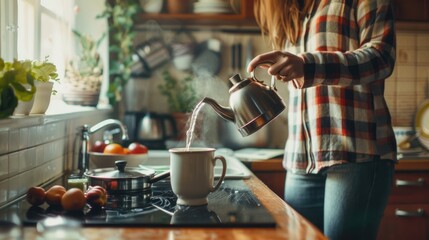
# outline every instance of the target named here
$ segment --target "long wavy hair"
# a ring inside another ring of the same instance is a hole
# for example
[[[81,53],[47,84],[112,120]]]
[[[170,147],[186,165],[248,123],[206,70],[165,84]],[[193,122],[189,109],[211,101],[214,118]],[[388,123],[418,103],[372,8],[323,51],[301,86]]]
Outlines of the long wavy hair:
[[[290,42],[292,44],[296,44],[298,38],[302,29],[302,22],[306,14],[309,12],[314,0],[254,0],[254,15],[263,35],[268,37],[274,49],[280,50],[284,48],[286,42]]]

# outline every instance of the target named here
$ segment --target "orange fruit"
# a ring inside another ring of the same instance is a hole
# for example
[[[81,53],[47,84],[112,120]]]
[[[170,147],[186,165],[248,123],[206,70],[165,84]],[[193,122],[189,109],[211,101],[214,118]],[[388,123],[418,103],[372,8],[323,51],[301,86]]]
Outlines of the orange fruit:
[[[112,144],[108,144],[104,149],[103,153],[108,154],[124,154],[124,149],[120,144],[114,143],[110,143]]]
[[[61,205],[61,200],[62,196],[66,193],[66,188],[60,185],[56,185],[54,186],[53,186],[46,191],[46,195],[45,198],[46,202],[50,205]]]
[[[83,209],[85,207],[86,203],[86,198],[84,193],[81,189],[77,188],[71,188],[65,192],[61,199],[61,205],[64,210],[69,211],[79,211]]]
[[[124,148],[123,151],[124,154],[130,154],[130,150],[128,148]]]
[[[44,203],[46,194],[44,189],[41,187],[30,187],[27,192],[26,198],[29,203],[34,206],[38,206]]]

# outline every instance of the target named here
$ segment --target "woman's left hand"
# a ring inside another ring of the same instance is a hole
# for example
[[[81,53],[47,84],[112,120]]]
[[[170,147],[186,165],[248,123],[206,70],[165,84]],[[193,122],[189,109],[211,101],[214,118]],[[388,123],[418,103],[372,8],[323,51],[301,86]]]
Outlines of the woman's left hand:
[[[304,67],[304,60],[300,57],[291,53],[283,51],[277,51],[277,50],[258,55],[250,62],[247,68],[247,72],[252,72],[259,64],[262,67],[268,68],[267,72],[271,75],[275,76],[277,80],[285,81],[289,81],[295,79],[302,78],[304,75],[303,71]]]

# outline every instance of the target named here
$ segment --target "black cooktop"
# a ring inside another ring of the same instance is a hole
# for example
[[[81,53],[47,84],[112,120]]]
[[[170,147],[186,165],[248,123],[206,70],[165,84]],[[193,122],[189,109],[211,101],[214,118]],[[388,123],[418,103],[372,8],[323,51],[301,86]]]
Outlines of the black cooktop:
[[[106,209],[95,211],[86,208],[83,212],[75,213],[67,213],[60,209],[53,209],[45,204],[39,207],[32,207],[24,200],[17,203],[4,210],[0,211],[0,218],[8,212],[12,211],[17,213],[24,225],[34,225],[39,221],[49,217],[60,216],[64,216],[79,220],[83,226],[108,226],[112,227],[127,226],[146,226],[171,227],[178,226],[201,227],[272,227],[276,226],[275,220],[258,200],[244,182],[243,180],[225,180],[219,190],[209,195],[209,205],[197,206],[193,207],[176,205],[176,198],[174,194],[171,190],[170,181],[164,180],[152,184],[151,191],[136,194],[126,195],[118,195],[114,197],[110,197]]]

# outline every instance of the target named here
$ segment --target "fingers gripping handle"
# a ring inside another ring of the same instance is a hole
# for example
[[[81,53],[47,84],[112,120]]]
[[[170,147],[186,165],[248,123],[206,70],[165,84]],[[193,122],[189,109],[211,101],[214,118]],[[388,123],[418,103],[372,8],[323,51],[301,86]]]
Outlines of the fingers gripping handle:
[[[262,65],[266,65],[270,66],[274,64],[273,62],[267,61],[268,62],[263,62],[257,65],[250,74],[251,74],[251,78],[254,79],[254,80],[262,83],[263,81],[258,80],[256,76],[255,71],[257,67]],[[276,80],[274,76],[272,76],[271,79],[271,83],[270,87],[275,90],[277,90],[275,83]]]

